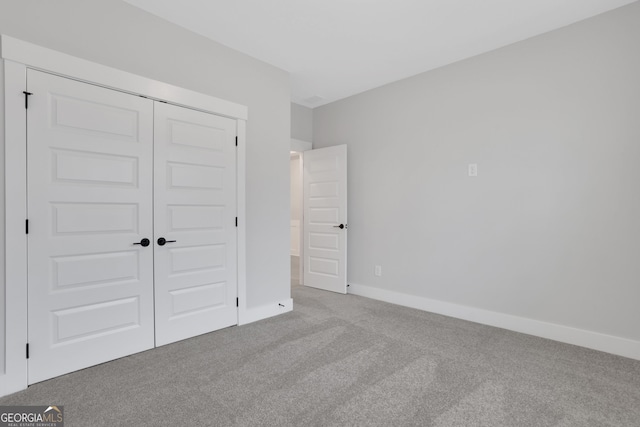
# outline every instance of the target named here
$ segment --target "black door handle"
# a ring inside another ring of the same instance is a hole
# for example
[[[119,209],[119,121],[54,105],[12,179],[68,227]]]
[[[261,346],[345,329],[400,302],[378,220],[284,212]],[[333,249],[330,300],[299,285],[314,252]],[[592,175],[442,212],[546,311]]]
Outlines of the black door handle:
[[[132,244],[135,245],[140,245],[144,247],[145,247],[149,246],[150,242],[150,240],[146,238],[143,238],[140,242],[134,243]]]
[[[163,246],[167,243],[172,243],[177,241],[175,240],[167,240],[163,237],[159,237],[157,241],[158,245]]]
[[[341,225],[333,226],[335,228],[345,229],[343,228],[347,227],[343,224],[339,224]]]

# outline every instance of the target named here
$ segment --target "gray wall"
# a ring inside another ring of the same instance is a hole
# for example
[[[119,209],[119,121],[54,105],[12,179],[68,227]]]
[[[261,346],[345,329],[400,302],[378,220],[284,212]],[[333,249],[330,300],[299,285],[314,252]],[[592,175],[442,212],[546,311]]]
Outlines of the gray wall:
[[[297,139],[309,142],[312,142],[313,134],[313,110],[299,104],[291,103],[291,138]]]
[[[289,243],[289,195],[290,81],[288,73],[259,61],[174,25],[123,2],[111,0],[65,0],[47,1],[25,0],[0,0],[0,32],[17,38],[106,65],[245,105],[249,108],[247,136],[247,255],[248,307],[256,307],[277,302],[290,297]]]
[[[349,282],[589,330],[640,341],[640,148],[640,2],[516,44],[314,109],[314,148],[347,143],[349,158]],[[467,163],[479,164],[479,177],[467,177]],[[383,266],[383,277],[373,276],[375,263]]]

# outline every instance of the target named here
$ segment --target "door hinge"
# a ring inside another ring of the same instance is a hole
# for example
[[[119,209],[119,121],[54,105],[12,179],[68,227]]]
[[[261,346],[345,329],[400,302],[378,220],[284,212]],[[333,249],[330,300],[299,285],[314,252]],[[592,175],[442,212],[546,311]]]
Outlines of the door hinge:
[[[238,138],[236,135],[235,140],[235,145],[237,148],[238,144]]]
[[[239,307],[239,298],[236,298],[236,307]]]
[[[28,109],[28,104],[29,96],[33,94],[31,92],[23,91],[23,93],[25,96],[25,109]]]
[[[26,234],[29,234],[29,221],[27,218],[25,221],[25,230]]]
[[[238,227],[238,217],[236,217],[235,220],[235,226]]]
[[[29,343],[27,343],[26,346],[26,359],[29,359],[30,355],[29,350]]]

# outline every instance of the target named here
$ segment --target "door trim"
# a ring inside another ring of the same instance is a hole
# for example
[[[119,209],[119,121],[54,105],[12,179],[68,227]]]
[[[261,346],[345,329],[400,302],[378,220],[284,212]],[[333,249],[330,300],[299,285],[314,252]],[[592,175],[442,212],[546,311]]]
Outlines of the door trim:
[[[145,77],[99,64],[4,35],[1,36],[2,55],[4,59],[26,65],[30,68],[85,82],[102,86],[135,95],[141,95],[155,100],[164,101],[181,106],[236,119],[248,120],[248,108],[242,105]]]
[[[246,205],[245,201],[246,185],[246,122],[248,115],[248,107],[92,62],[6,36],[1,35],[1,50],[4,63],[5,129],[5,249],[6,323],[12,327],[6,329],[5,372],[0,371],[0,397],[27,388],[27,362],[25,352],[28,334],[27,323],[27,238],[25,232],[25,222],[27,218],[26,151],[26,117],[23,91],[26,86],[26,72],[29,68],[84,82],[189,108],[235,119],[237,126],[238,145],[237,158],[237,190],[238,239],[237,243],[238,269],[238,324],[248,323],[246,281]]]
[[[27,388],[27,362],[25,353],[27,340],[27,241],[25,231],[25,224],[27,207],[26,144],[26,117],[22,92],[26,82],[26,66],[5,60],[4,67],[5,77],[5,216],[5,322],[12,327],[5,327],[5,371],[0,382],[0,396]]]

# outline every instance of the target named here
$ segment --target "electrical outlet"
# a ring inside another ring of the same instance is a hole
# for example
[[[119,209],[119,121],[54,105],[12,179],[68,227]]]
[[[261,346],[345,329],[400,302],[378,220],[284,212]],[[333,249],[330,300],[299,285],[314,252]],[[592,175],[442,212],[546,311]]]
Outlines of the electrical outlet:
[[[470,177],[474,177],[478,176],[478,165],[474,163],[468,165],[468,174]]]
[[[376,265],[374,271],[375,276],[380,277],[382,276],[382,267],[380,265]]]

